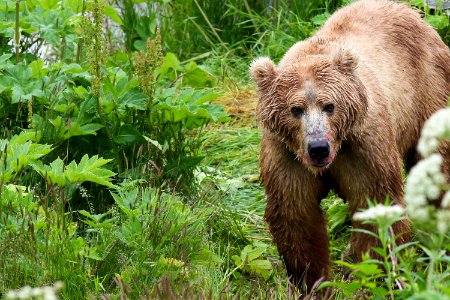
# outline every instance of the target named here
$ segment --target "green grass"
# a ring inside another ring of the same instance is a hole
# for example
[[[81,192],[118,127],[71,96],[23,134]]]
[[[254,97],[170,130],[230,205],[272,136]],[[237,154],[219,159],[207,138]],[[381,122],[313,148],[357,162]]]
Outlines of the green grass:
[[[303,1],[299,7],[292,1],[274,1],[274,9],[267,9],[262,1],[216,0],[194,0],[151,3],[141,10],[130,0],[116,1],[122,6],[117,16],[111,6],[102,14],[103,1],[94,1],[92,6],[84,7],[81,0],[65,1],[43,1],[40,7],[31,2],[6,0],[0,7],[0,66],[1,72],[0,115],[2,122],[0,149],[0,299],[9,290],[27,286],[45,286],[63,280],[64,288],[58,293],[61,299],[284,299],[290,298],[285,270],[264,220],[265,199],[263,186],[259,179],[259,146],[261,134],[255,119],[256,97],[253,88],[249,88],[248,67],[250,61],[260,55],[268,55],[277,61],[294,42],[312,34],[331,12],[347,0]],[[447,245],[438,249],[416,248],[402,266],[417,285],[411,287],[415,292],[427,290],[423,282],[438,282],[434,290],[443,291],[448,280],[448,256],[438,256]],[[350,236],[347,206],[331,193],[321,204],[328,219],[331,258],[337,261],[346,252]],[[346,299],[344,292],[356,298],[371,289],[364,286],[358,294],[351,294],[352,287],[361,283],[343,281],[343,266],[333,263],[333,281],[344,286],[343,291],[336,291],[335,299]],[[216,124],[213,120],[226,119],[220,107],[209,104],[206,98],[225,107],[232,118],[230,122]],[[441,16],[430,20],[443,26],[440,32],[448,42],[448,27]],[[20,53],[14,53],[14,30],[21,31]],[[88,15],[94,10],[94,28],[78,18],[81,14]],[[125,43],[113,34],[111,23],[122,29]],[[355,277],[376,285],[381,279],[367,278],[355,271]],[[155,39],[156,33],[156,24],[161,25],[162,45]],[[433,255],[435,270],[429,276],[427,264]],[[167,119],[158,123],[158,113],[167,112]],[[162,60],[160,45],[166,53],[173,52]],[[81,163],[85,153],[93,160]],[[103,24],[105,13],[109,19]]]

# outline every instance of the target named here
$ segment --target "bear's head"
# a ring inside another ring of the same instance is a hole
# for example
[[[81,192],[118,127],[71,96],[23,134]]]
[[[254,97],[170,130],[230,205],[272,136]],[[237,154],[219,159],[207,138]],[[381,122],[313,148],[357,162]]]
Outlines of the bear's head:
[[[253,79],[257,85],[259,93],[259,100],[257,110],[258,117],[263,127],[279,137],[297,157],[301,161],[313,172],[321,171],[333,162],[343,141],[352,133],[354,128],[362,122],[367,112],[367,98],[365,88],[357,73],[357,56],[350,50],[341,48],[331,53],[302,56],[290,61],[285,59],[278,67],[267,57],[259,58],[252,63],[250,70]]]

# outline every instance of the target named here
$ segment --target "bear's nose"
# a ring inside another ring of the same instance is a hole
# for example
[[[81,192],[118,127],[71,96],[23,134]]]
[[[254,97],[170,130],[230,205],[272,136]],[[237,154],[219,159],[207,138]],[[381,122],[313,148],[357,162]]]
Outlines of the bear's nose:
[[[324,140],[320,140],[322,141],[314,141],[309,143],[308,146],[308,150],[309,156],[313,159],[321,160],[327,158],[330,152],[330,148],[328,142]]]

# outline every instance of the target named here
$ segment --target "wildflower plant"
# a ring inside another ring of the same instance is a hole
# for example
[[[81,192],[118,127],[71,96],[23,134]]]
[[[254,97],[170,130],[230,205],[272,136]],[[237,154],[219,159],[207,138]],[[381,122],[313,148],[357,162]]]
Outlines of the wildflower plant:
[[[395,235],[392,227],[395,222],[402,222],[405,218],[405,209],[398,205],[389,205],[387,200],[385,205],[369,203],[369,209],[353,214],[353,220],[368,225],[373,226],[377,229],[375,232],[365,229],[355,229],[352,231],[363,233],[374,238],[379,241],[379,246],[371,248],[376,258],[370,257],[368,253],[363,256],[363,262],[354,264],[341,261],[336,262],[351,270],[351,282],[342,283],[326,284],[325,286],[333,286],[344,289],[344,294],[349,297],[359,290],[360,292],[373,294],[374,298],[385,299],[395,299],[399,290],[403,290],[407,285],[402,279],[402,275],[400,269],[401,250],[413,244],[409,243],[399,246],[396,243],[398,236]]]
[[[373,255],[365,254],[361,263],[351,263],[344,261],[335,261],[349,270],[352,274],[346,282],[324,282],[321,287],[333,286],[349,298],[361,298],[371,295],[375,299],[395,299],[400,296],[404,299],[448,299],[450,280],[450,272],[446,266],[450,260],[448,255],[450,223],[450,186],[448,180],[443,173],[444,160],[439,151],[444,143],[448,143],[450,139],[450,108],[445,108],[435,113],[424,125],[418,145],[418,151],[424,158],[415,165],[411,170],[406,181],[405,192],[406,207],[395,205],[389,206],[387,200],[386,205],[369,203],[369,209],[353,214],[353,220],[374,227],[374,231],[363,229],[354,229],[355,232],[363,233],[379,241],[379,246],[371,249]],[[410,219],[419,240],[401,245],[397,245],[392,226],[395,222],[402,222],[406,217]]]
[[[63,282],[57,281],[53,285],[49,286],[45,286],[33,288],[29,286],[25,286],[20,289],[16,290],[11,290],[6,293],[6,299],[33,299],[54,300],[58,300],[57,294],[59,289],[60,291],[64,286]]]
[[[154,39],[150,38],[147,39],[146,46],[141,52],[135,52],[134,55],[136,65],[135,66],[135,74],[139,80],[139,85],[143,92],[153,100],[154,95],[155,91],[156,79],[156,71],[161,65],[163,61],[163,54],[161,44],[161,39],[160,32],[161,31],[157,30],[156,35]],[[148,105],[152,104],[149,101]]]
[[[407,212],[410,217],[416,224],[421,232],[434,232],[439,233],[440,244],[449,237],[450,209],[450,187],[442,171],[444,161],[442,156],[438,152],[440,144],[450,141],[450,108],[438,110],[424,125],[418,145],[418,151],[425,158],[415,165],[411,170],[406,182],[405,193],[405,199],[407,206]],[[441,203],[437,200],[442,199]]]
[[[87,50],[87,57],[89,62],[89,66],[92,76],[92,91],[95,96],[99,98],[102,82],[104,75],[101,68],[105,66],[105,64],[107,57],[103,28],[105,21],[105,7],[106,3],[105,0],[94,0],[92,4],[91,17],[85,17],[82,22],[82,26]]]

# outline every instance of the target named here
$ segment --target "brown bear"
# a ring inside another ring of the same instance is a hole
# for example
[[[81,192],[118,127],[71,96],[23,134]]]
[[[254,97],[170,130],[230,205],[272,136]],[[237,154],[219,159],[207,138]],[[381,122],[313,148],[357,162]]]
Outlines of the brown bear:
[[[269,58],[263,57],[255,60],[250,67],[251,76],[258,86],[259,98],[257,114],[263,129],[260,158],[260,166],[267,197],[265,217],[291,280],[310,289],[321,278],[327,278],[329,270],[329,257],[326,221],[319,205],[322,198],[332,190],[348,202],[351,214],[367,207],[367,199],[383,201],[389,196],[391,204],[403,205],[402,161],[407,171],[419,158],[416,147],[423,124],[436,110],[445,107],[450,93],[450,51],[433,28],[421,20],[418,13],[402,4],[383,0],[363,0],[351,4],[337,11],[313,37],[295,44],[287,52],[277,66]],[[377,242],[368,235],[354,232],[351,239],[351,252],[357,260]],[[394,232],[399,235],[398,242],[403,244],[408,238],[410,229],[407,220],[394,224]],[[450,146],[443,151],[446,166],[450,166]],[[354,222],[353,227],[373,229]]]

